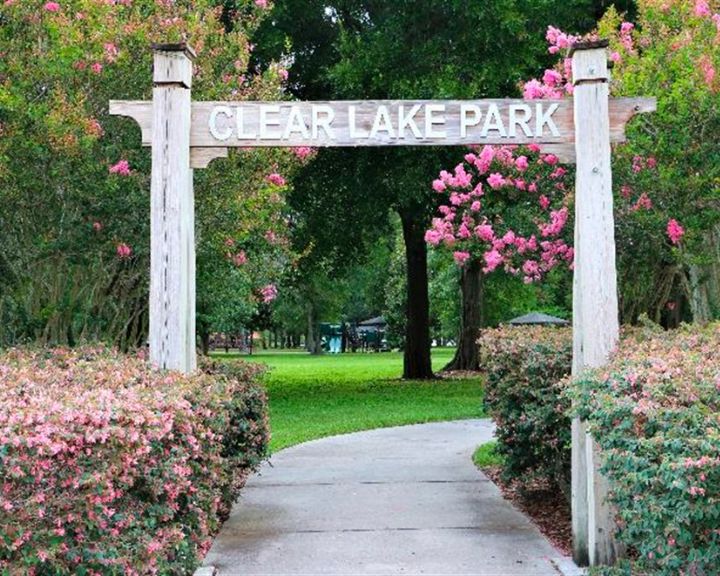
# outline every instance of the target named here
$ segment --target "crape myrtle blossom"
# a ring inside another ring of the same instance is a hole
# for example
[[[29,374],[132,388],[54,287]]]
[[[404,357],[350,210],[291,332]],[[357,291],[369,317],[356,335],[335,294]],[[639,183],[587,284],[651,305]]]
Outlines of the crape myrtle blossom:
[[[284,177],[277,172],[273,172],[266,177],[267,182],[276,186],[281,187],[286,186],[286,181]]]
[[[675,245],[679,244],[685,232],[684,228],[674,219],[670,219],[667,224],[667,234],[672,244]]]
[[[540,80],[532,79],[522,86],[525,99],[557,99],[572,93],[572,63],[570,58],[562,58],[553,69],[546,70]],[[618,201],[620,212],[628,215],[645,213],[649,211],[657,211],[651,197],[652,190],[644,191],[626,181],[620,180]],[[621,21],[609,54],[610,60],[617,63],[622,61],[626,57],[638,57],[638,46],[643,46],[643,41],[634,39],[637,32],[634,23]],[[644,183],[653,182],[655,177],[651,173],[659,168],[655,156],[643,156],[636,154],[631,159],[630,170],[618,170],[620,174],[626,173],[634,183]],[[551,53],[557,53],[570,47],[581,39],[550,26],[546,36],[549,43]],[[712,59],[706,54],[697,58],[696,67],[701,81],[714,92],[717,90],[716,71]],[[697,18],[709,20],[716,26],[718,34],[715,40],[720,43],[720,14],[712,10],[711,3],[706,0],[694,0],[691,13]],[[685,231],[675,218],[667,217],[666,233],[672,245],[679,244]],[[553,212],[556,226],[552,227],[552,221],[542,229],[551,233],[555,227],[560,227],[560,211]],[[542,210],[550,209],[551,201],[544,193],[539,199]],[[491,186],[500,182],[498,174],[490,184]],[[525,163],[518,157],[518,168],[522,169]]]
[[[2,477],[0,484],[0,573],[34,574],[141,575],[179,573],[180,565],[173,560],[180,552],[188,558],[202,557],[209,548],[220,521],[251,468],[261,461],[268,432],[262,414],[250,404],[253,367],[247,376],[211,374],[204,370],[188,376],[153,369],[143,354],[131,355],[103,348],[13,349],[0,357],[0,445]],[[226,451],[231,442],[241,456]]]
[[[277,288],[275,284],[268,284],[260,289],[260,293],[261,299],[263,303],[267,304],[271,302],[277,298],[278,292]]]
[[[130,176],[131,172],[129,164],[127,160],[120,160],[115,164],[109,167],[109,174],[115,174],[121,176]]]
[[[132,248],[128,244],[124,243],[119,243],[116,248],[117,257],[123,260],[129,259],[132,255]]]
[[[551,154],[543,154],[537,146],[514,147],[485,146],[465,155],[464,160],[451,171],[442,171],[432,185],[433,190],[444,198],[425,236],[427,244],[451,249],[456,263],[462,267],[474,260],[479,261],[485,274],[501,269],[514,275],[521,275],[526,283],[538,281],[548,272],[559,265],[572,266],[574,252],[565,239],[570,212],[566,169],[557,165],[558,158]]]

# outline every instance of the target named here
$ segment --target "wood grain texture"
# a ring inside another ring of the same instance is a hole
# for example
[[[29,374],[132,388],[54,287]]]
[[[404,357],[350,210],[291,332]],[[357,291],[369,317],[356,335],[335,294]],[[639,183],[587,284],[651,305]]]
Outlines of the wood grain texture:
[[[119,116],[131,118],[139,125],[141,132],[141,145],[147,147],[151,146],[153,133],[153,105],[152,101],[125,101],[111,100],[109,103],[109,114],[113,116]]]
[[[603,82],[608,82],[608,76],[607,53],[602,47],[586,50],[578,50],[573,52],[572,61],[573,82],[576,86],[586,81],[590,81],[599,80]],[[604,58],[597,57],[600,52],[604,53]]]
[[[255,146],[262,147],[294,146],[335,147],[386,146],[421,146],[522,143],[558,143],[570,140],[572,131],[572,102],[560,100],[529,101],[517,100],[434,101],[430,100],[407,101],[385,100],[386,101],[246,102],[229,105],[223,102],[199,102],[193,108],[193,126],[191,138],[194,146],[211,146],[220,144],[239,147]],[[548,122],[538,125],[538,118],[555,109],[550,117],[559,132],[555,134]],[[212,134],[211,126],[215,126],[217,134],[229,136],[222,140]]]
[[[207,167],[214,159],[221,158],[226,158],[228,155],[228,148],[191,148],[190,153],[190,164],[193,169],[202,169]]]
[[[190,133],[191,109],[190,90],[177,85],[155,87],[153,91],[153,125],[151,191],[151,262],[149,339],[151,362],[161,368],[190,373],[196,368],[195,331],[195,269],[193,175],[190,166]]]
[[[235,111],[239,108],[243,110],[244,127],[248,133],[259,134],[259,103],[194,102],[192,108],[191,147],[281,147],[304,146],[318,147],[329,146],[404,146],[496,144],[539,142],[545,151],[555,153],[565,162],[573,162],[575,155],[575,126],[572,108],[573,99],[558,101],[558,110],[552,115],[561,137],[551,137],[548,132],[542,138],[528,138],[517,125],[516,133],[524,136],[516,138],[502,138],[490,131],[488,139],[476,137],[478,132],[469,126],[465,137],[461,137],[460,106],[476,105],[484,109],[491,103],[497,104],[504,122],[508,122],[509,106],[523,104],[522,100],[445,101],[448,107],[444,126],[446,138],[419,139],[412,136],[410,128],[405,129],[405,138],[390,138],[386,132],[379,133],[373,138],[351,138],[348,123],[348,105],[358,106],[355,113],[355,126],[360,134],[370,133],[378,106],[387,106],[389,111],[399,112],[398,107],[403,104],[406,115],[412,106],[426,104],[433,101],[301,102],[269,102],[264,104],[279,107],[280,113],[270,116],[271,121],[277,120],[282,123],[290,113],[290,107],[295,106],[306,119],[312,116],[312,105],[326,105],[337,110],[334,122],[338,122],[335,137],[331,140],[323,130],[318,130],[317,138],[312,138],[312,126],[307,127],[309,138],[295,132],[287,139],[236,138]],[[625,142],[625,127],[634,115],[655,110],[655,98],[618,98],[610,101],[609,109],[611,142]],[[141,126],[143,146],[150,145],[152,137],[152,103],[140,101],[110,101],[110,114],[132,117]],[[218,140],[209,132],[210,115],[217,106],[231,106],[233,117],[218,116],[219,130],[235,130],[235,134],[226,140]],[[421,109],[416,117],[416,122],[424,125],[425,116]],[[537,101],[526,101],[529,106],[537,105]],[[277,127],[270,126],[271,130],[281,130]]]
[[[174,50],[170,51],[157,50],[154,52],[153,73],[153,81],[156,85],[167,84],[178,84],[188,89],[192,87],[193,64],[185,51]]]
[[[619,327],[610,142],[612,133],[605,48],[575,51],[573,58],[573,77],[577,79],[574,94],[574,121],[576,132],[575,234],[574,238],[575,258],[573,297],[573,375],[577,376],[583,369],[604,366],[619,340]],[[587,435],[585,424],[576,421],[573,425],[572,450],[573,476],[572,497],[574,540],[574,550],[577,562],[582,563],[588,560],[591,565],[613,564],[620,553],[613,536],[614,520],[607,502],[607,482],[599,470],[599,452],[593,440]]]

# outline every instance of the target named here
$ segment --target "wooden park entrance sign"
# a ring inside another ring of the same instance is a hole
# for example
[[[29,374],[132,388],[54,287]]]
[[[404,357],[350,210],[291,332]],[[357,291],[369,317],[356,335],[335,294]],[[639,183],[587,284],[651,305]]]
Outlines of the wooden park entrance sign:
[[[193,190],[193,168],[204,168],[215,158],[226,157],[230,147],[424,146],[542,144],[543,151],[555,153],[563,162],[576,162],[573,321],[573,375],[586,367],[601,367],[617,344],[619,334],[611,164],[611,143],[625,140],[625,126],[634,114],[655,110],[655,99],[609,99],[606,42],[576,45],[572,54],[574,98],[565,100],[385,101],[303,102],[191,102],[191,92],[194,52],[185,45],[154,45],[153,101],[111,101],[110,114],[135,118],[141,128],[143,145],[152,146],[151,205],[150,360],[161,368],[190,372],[196,369],[194,195]],[[618,554],[612,533],[614,522],[605,500],[607,485],[598,470],[598,450],[581,421],[573,421],[572,448],[572,492],[574,555],[578,564],[612,564]]]

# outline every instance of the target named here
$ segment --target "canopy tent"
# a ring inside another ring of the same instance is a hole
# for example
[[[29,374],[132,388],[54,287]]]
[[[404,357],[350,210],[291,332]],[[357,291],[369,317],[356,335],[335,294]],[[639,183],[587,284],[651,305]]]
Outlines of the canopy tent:
[[[532,312],[525,315],[512,319],[507,323],[511,325],[553,325],[564,326],[569,325],[569,321],[564,319],[538,312]]]
[[[366,327],[370,328],[371,327],[383,329],[387,326],[387,322],[383,316],[379,316],[363,321],[358,324],[359,327]]]

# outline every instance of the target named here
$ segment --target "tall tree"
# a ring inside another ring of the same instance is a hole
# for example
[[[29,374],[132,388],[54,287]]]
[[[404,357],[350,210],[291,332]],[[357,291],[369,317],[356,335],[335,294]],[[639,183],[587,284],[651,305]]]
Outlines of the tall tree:
[[[237,0],[236,11],[221,22],[217,1],[169,2],[138,0],[131,2],[88,2],[84,0],[68,0],[61,2],[4,2],[0,7],[0,177],[0,345],[26,340],[72,344],[83,339],[99,339],[127,347],[146,342],[149,253],[149,153],[142,148],[137,125],[126,119],[108,117],[109,99],[149,99],[152,93],[150,44],[188,39],[197,50],[194,96],[210,100],[276,99],[284,95],[279,66],[268,65],[260,75],[247,70],[251,49],[248,37],[268,11],[252,0]],[[245,296],[251,308],[255,303],[253,278],[238,266],[242,249],[252,261],[261,259],[264,246],[245,246],[247,229],[263,233],[270,227],[284,225],[273,218],[283,201],[270,205],[266,176],[273,170],[283,170],[296,161],[288,150],[234,153],[228,160],[216,162],[196,176],[199,254],[199,301],[202,313],[217,318],[221,312],[217,303],[231,297]],[[227,239],[244,244],[228,258]],[[217,206],[225,206],[234,218],[224,218]],[[220,273],[235,269],[220,282]]]
[[[491,2],[468,2],[464,0],[338,0],[332,3],[320,0],[276,0],[273,15],[258,32],[262,49],[257,55],[258,63],[285,55],[292,63],[289,86],[302,99],[361,98],[467,98],[515,96],[520,81],[536,73],[548,59],[543,36],[548,23],[587,26],[593,24],[598,3],[590,0],[498,0]],[[341,162],[332,166],[330,177],[355,191],[370,206],[396,210],[401,219],[406,253],[408,295],[404,376],[408,378],[431,378],[427,254],[423,236],[436,203],[428,182],[458,154],[445,149],[373,149],[344,154]],[[345,212],[345,228],[355,223],[357,212]],[[317,189],[319,194],[335,196],[335,186]]]

